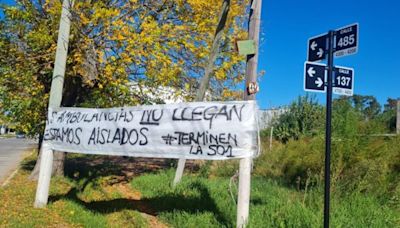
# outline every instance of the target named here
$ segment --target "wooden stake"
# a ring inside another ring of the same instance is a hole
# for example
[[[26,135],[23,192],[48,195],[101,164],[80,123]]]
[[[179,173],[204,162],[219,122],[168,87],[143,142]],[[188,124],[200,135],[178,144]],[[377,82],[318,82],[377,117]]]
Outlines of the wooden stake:
[[[238,201],[237,208],[237,227],[241,228],[246,226],[248,223],[250,194],[251,174],[252,158],[245,158],[240,160],[239,175]],[[247,56],[246,82],[245,85],[257,82],[258,51],[261,12],[262,0],[251,0],[251,7],[249,19],[249,40],[254,40],[256,47],[256,54]],[[247,88],[245,88],[244,95],[244,100],[255,100],[255,94],[249,94]]]
[[[68,48],[70,29],[70,20],[71,16],[70,9],[73,5],[73,0],[63,0],[62,10],[61,14],[56,54],[49,101],[49,108],[58,108],[61,104],[63,87],[65,72]],[[49,146],[45,141],[42,145],[40,167],[38,183],[35,202],[33,207],[41,208],[47,205],[50,182],[52,170],[53,158],[53,152]]]
[[[397,102],[397,111],[396,126],[396,133],[399,134],[400,134],[400,99],[398,99]]]
[[[270,132],[269,147],[270,152],[272,150],[272,146],[273,132],[274,128],[272,125]]]

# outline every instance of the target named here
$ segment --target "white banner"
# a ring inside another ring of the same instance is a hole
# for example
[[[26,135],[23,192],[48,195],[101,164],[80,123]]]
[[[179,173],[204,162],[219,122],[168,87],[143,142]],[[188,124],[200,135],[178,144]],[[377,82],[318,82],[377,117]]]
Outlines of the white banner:
[[[237,158],[251,157],[258,154],[258,139],[257,106],[254,101],[233,101],[231,102],[199,102],[144,106],[101,109],[75,108],[62,108],[55,110],[50,110],[44,138],[53,150],[91,154],[116,155],[143,157],[199,159],[218,160]]]

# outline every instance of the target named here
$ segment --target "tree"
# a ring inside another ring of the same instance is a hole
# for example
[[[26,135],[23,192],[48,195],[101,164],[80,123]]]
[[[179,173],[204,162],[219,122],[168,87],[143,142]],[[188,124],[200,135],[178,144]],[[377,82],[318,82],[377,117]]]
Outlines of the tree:
[[[369,96],[355,95],[352,97],[347,97],[343,96],[336,100],[336,102],[338,105],[339,109],[348,110],[338,112],[338,116],[342,112],[344,117],[348,118],[350,112],[355,118],[354,112],[357,112],[359,125],[358,128],[358,133],[370,134],[384,133],[388,131],[394,132],[396,128],[396,99],[388,98],[387,102],[384,106],[383,112],[381,111],[381,107],[374,96]],[[351,128],[356,129],[355,124],[354,127],[349,127],[351,125],[349,120],[344,121],[345,118],[343,118],[343,125],[350,128],[348,130],[353,131]],[[350,105],[354,109],[352,110],[346,107]]]
[[[390,131],[391,132],[396,132],[397,104],[397,100],[399,99],[388,98],[386,104],[384,104],[384,111],[380,114],[379,118],[380,122],[381,122],[385,125],[386,129]]]
[[[375,97],[373,96],[372,96],[355,95],[349,98],[352,100],[353,105],[356,109],[358,111],[363,114],[364,118],[368,120],[375,118],[381,111],[381,106]]]
[[[396,99],[390,98],[388,98],[386,104],[384,104],[384,112],[393,111],[391,110],[396,110],[397,108],[397,102],[400,98]]]
[[[332,111],[332,135],[335,137],[350,139],[353,139],[357,135],[358,131],[358,126],[359,122],[363,118],[361,113],[357,109],[352,106],[351,100],[346,97],[342,96],[342,97],[333,100]]]
[[[204,73],[207,62],[219,12],[222,2],[217,0],[205,1],[196,0],[156,1],[150,0],[134,1],[133,0],[112,1],[75,1],[72,13],[72,25],[69,50],[63,95],[62,106],[109,107],[147,103],[149,98],[148,93],[157,94],[157,87],[164,86],[176,88],[176,96],[185,96],[187,100],[192,100],[200,78]],[[3,108],[11,113],[12,121],[30,136],[42,133],[44,129],[56,44],[61,5],[59,1],[18,0],[16,6],[3,5],[4,17],[0,21],[0,98]],[[212,71],[210,92],[222,96],[229,95],[243,79],[244,69],[244,58],[235,54],[233,40],[245,38],[246,32],[242,20],[246,7],[242,1],[237,0],[230,3],[230,12],[226,20],[226,28],[221,38],[220,52],[215,60],[216,70]],[[136,82],[140,89],[132,90],[132,82]]]
[[[286,143],[289,139],[298,139],[302,136],[308,135],[312,135],[318,132],[323,124],[324,117],[323,111],[323,107],[316,102],[315,96],[310,96],[307,94],[306,96],[302,96],[298,97],[297,101],[293,102],[289,107],[288,111],[279,117],[274,125],[275,130],[274,131],[276,138]]]

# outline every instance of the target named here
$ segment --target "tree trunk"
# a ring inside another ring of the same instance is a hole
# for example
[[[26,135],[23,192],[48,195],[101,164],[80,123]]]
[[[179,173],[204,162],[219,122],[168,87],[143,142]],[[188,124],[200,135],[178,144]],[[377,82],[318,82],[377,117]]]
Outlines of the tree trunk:
[[[38,144],[38,156],[41,149],[42,142],[43,142],[44,135],[41,131],[41,133],[39,133]]]
[[[37,153],[38,157],[35,165],[33,170],[28,178],[30,180],[37,180],[38,178],[40,166],[41,156],[41,152],[42,144],[44,136],[44,133],[40,132],[42,133],[39,133],[38,147],[38,151]]]
[[[219,19],[217,27],[215,32],[213,41],[209,57],[208,62],[205,68],[204,75],[201,80],[200,86],[198,90],[197,91],[195,101],[203,101],[205,96],[206,90],[208,89],[209,85],[210,78],[214,67],[215,60],[219,51],[220,40],[221,40],[226,23],[230,7],[230,0],[224,0],[219,17]]]
[[[54,151],[54,157],[52,169],[52,175],[55,176],[63,176],[64,174],[64,164],[66,153],[64,152]],[[42,153],[40,152],[34,168],[29,177],[28,178],[29,180],[36,181],[38,180],[40,168],[41,155]]]
[[[217,27],[215,32],[211,49],[207,64],[204,71],[204,75],[201,79],[200,85],[198,89],[196,94],[195,101],[203,101],[205,96],[206,91],[209,87],[209,84],[215,61],[219,51],[220,40],[221,40],[226,23],[230,7],[230,0],[224,0],[219,17]],[[187,160],[182,158],[178,160],[177,169],[175,175],[173,183],[174,187],[178,182],[179,183],[182,177],[186,161]],[[202,163],[199,159],[197,162]]]
[[[52,171],[52,175],[57,176],[64,176],[64,163],[66,155],[66,152],[54,151],[54,157]]]
[[[39,172],[40,168],[41,156],[42,154],[40,150],[39,149],[38,157],[35,165],[34,168],[31,173],[29,177],[27,178],[30,180],[34,181],[38,180]]]

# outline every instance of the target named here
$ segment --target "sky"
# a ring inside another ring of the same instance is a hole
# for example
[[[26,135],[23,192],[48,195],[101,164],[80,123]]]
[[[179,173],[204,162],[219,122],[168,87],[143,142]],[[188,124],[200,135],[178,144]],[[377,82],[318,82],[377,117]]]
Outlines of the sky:
[[[305,95],[303,88],[304,66],[307,56],[307,42],[309,38],[353,23],[359,23],[359,44],[357,54],[334,59],[334,65],[354,68],[354,94],[371,95],[375,96],[382,105],[386,102],[387,98],[400,98],[400,74],[397,69],[400,65],[400,45],[396,42],[400,41],[400,13],[396,12],[400,9],[400,1],[396,0],[340,0],[330,1],[308,0],[263,0],[262,6],[261,27],[258,71],[265,70],[265,74],[260,80],[260,90],[256,96],[260,107],[264,109],[288,105],[300,95]],[[319,93],[313,93],[321,104],[325,104],[325,94]],[[13,3],[13,0],[0,0],[0,3]]]
[[[386,102],[387,98],[400,98],[400,47],[398,43],[400,39],[400,1],[394,0],[374,0],[354,1],[344,0],[328,1],[306,0],[299,1],[293,0],[264,0],[262,6],[259,65],[258,70],[266,70],[265,75],[260,80],[260,90],[257,95],[258,105],[263,109],[287,105],[293,101],[300,95],[306,94],[303,88],[304,66],[307,56],[307,42],[309,38],[353,23],[359,23],[359,40],[358,53],[356,54],[334,59],[334,65],[354,68],[354,94],[371,95],[375,96],[382,105]],[[326,93],[314,93],[321,104],[326,104]]]

